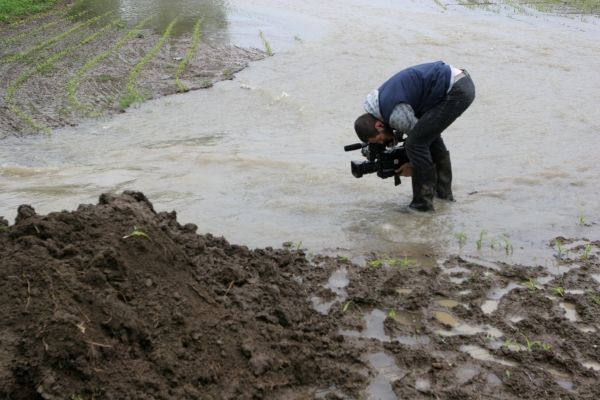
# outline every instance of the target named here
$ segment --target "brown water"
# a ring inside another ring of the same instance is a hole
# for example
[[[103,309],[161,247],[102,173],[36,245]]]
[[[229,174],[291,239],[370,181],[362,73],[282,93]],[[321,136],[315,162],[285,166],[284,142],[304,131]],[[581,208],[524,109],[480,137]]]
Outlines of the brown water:
[[[399,256],[415,256],[414,252],[456,252],[488,260],[500,260],[556,267],[549,240],[557,235],[598,239],[600,208],[597,198],[600,170],[597,166],[600,124],[598,105],[600,58],[600,25],[596,18],[568,18],[536,13],[516,13],[505,9],[485,10],[454,6],[441,7],[433,1],[367,1],[306,2],[261,0],[204,3],[213,11],[214,40],[226,40],[245,46],[263,47],[258,31],[263,31],[276,54],[211,89],[155,100],[113,118],[55,131],[51,137],[10,138],[0,142],[0,214],[13,219],[18,205],[28,202],[43,213],[96,201],[100,192],[132,189],[144,191],[159,210],[177,210],[181,221],[197,223],[200,231],[226,236],[231,242],[255,246],[280,246],[285,240],[314,251],[343,247],[358,253],[374,249]],[[349,162],[361,156],[343,152],[343,146],[356,141],[352,126],[367,92],[407,65],[440,59],[469,70],[478,88],[474,105],[443,134],[453,158],[456,204],[436,203],[436,214],[404,214],[398,210],[411,200],[410,180],[406,179],[400,187],[371,175],[358,180],[350,175]],[[118,2],[120,10],[145,9],[135,2]],[[185,2],[169,3],[185,14]],[[457,238],[460,233],[467,236],[463,244]]]

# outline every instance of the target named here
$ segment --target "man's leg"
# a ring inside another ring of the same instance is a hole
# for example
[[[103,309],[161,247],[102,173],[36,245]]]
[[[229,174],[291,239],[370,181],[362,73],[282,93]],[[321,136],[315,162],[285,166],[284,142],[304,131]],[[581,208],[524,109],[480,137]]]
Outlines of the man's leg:
[[[430,146],[430,150],[433,162],[435,166],[437,178],[435,190],[438,197],[445,200],[454,201],[451,187],[452,179],[452,170],[449,152],[448,151],[441,136],[432,142]]]
[[[441,148],[440,144],[441,134],[446,128],[468,108],[474,99],[475,92],[473,83],[468,73],[465,77],[455,82],[451,90],[442,102],[422,116],[409,134],[405,144],[407,155],[413,166],[413,200],[409,207],[422,211],[433,210],[433,195],[436,183],[436,171],[432,157],[431,146],[435,143],[434,147],[437,155],[441,155]]]

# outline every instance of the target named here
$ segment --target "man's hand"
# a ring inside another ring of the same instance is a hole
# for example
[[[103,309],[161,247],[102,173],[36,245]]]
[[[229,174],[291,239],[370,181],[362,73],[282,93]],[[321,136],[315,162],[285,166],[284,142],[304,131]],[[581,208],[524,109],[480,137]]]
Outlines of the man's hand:
[[[400,166],[400,168],[395,171],[395,174],[398,175],[405,177],[411,177],[412,175],[413,168],[412,164],[409,162]]]

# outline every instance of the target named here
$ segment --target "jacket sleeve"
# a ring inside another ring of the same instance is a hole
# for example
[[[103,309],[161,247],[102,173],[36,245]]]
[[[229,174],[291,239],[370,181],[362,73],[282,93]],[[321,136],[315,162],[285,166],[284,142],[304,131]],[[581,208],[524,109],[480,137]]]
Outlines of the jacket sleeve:
[[[394,108],[390,117],[389,125],[394,129],[401,133],[407,133],[414,127],[418,120],[415,115],[412,107],[407,103],[398,103]]]

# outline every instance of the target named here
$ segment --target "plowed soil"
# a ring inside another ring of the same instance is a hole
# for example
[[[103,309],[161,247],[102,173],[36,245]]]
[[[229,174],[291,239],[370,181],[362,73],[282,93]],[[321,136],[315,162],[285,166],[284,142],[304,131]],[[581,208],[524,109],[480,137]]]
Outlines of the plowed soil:
[[[118,44],[134,27],[121,25],[113,14],[97,19],[83,15],[75,19],[68,7],[61,11],[56,11],[32,18],[18,25],[0,26],[0,137],[38,133],[54,128],[77,124],[86,119],[122,112],[124,108],[121,100],[127,93],[130,73],[161,40],[161,35],[143,27],[122,45]],[[215,82],[233,78],[234,74],[247,66],[249,62],[264,58],[266,53],[257,49],[246,49],[231,45],[211,45],[201,37],[194,54],[180,76],[182,87],[176,85],[176,70],[192,46],[192,33],[170,38],[154,57],[141,67],[133,86],[143,101],[184,91],[211,87]],[[107,54],[81,76],[76,75],[89,60]],[[73,96],[69,95],[69,82],[74,78],[79,78]]]

